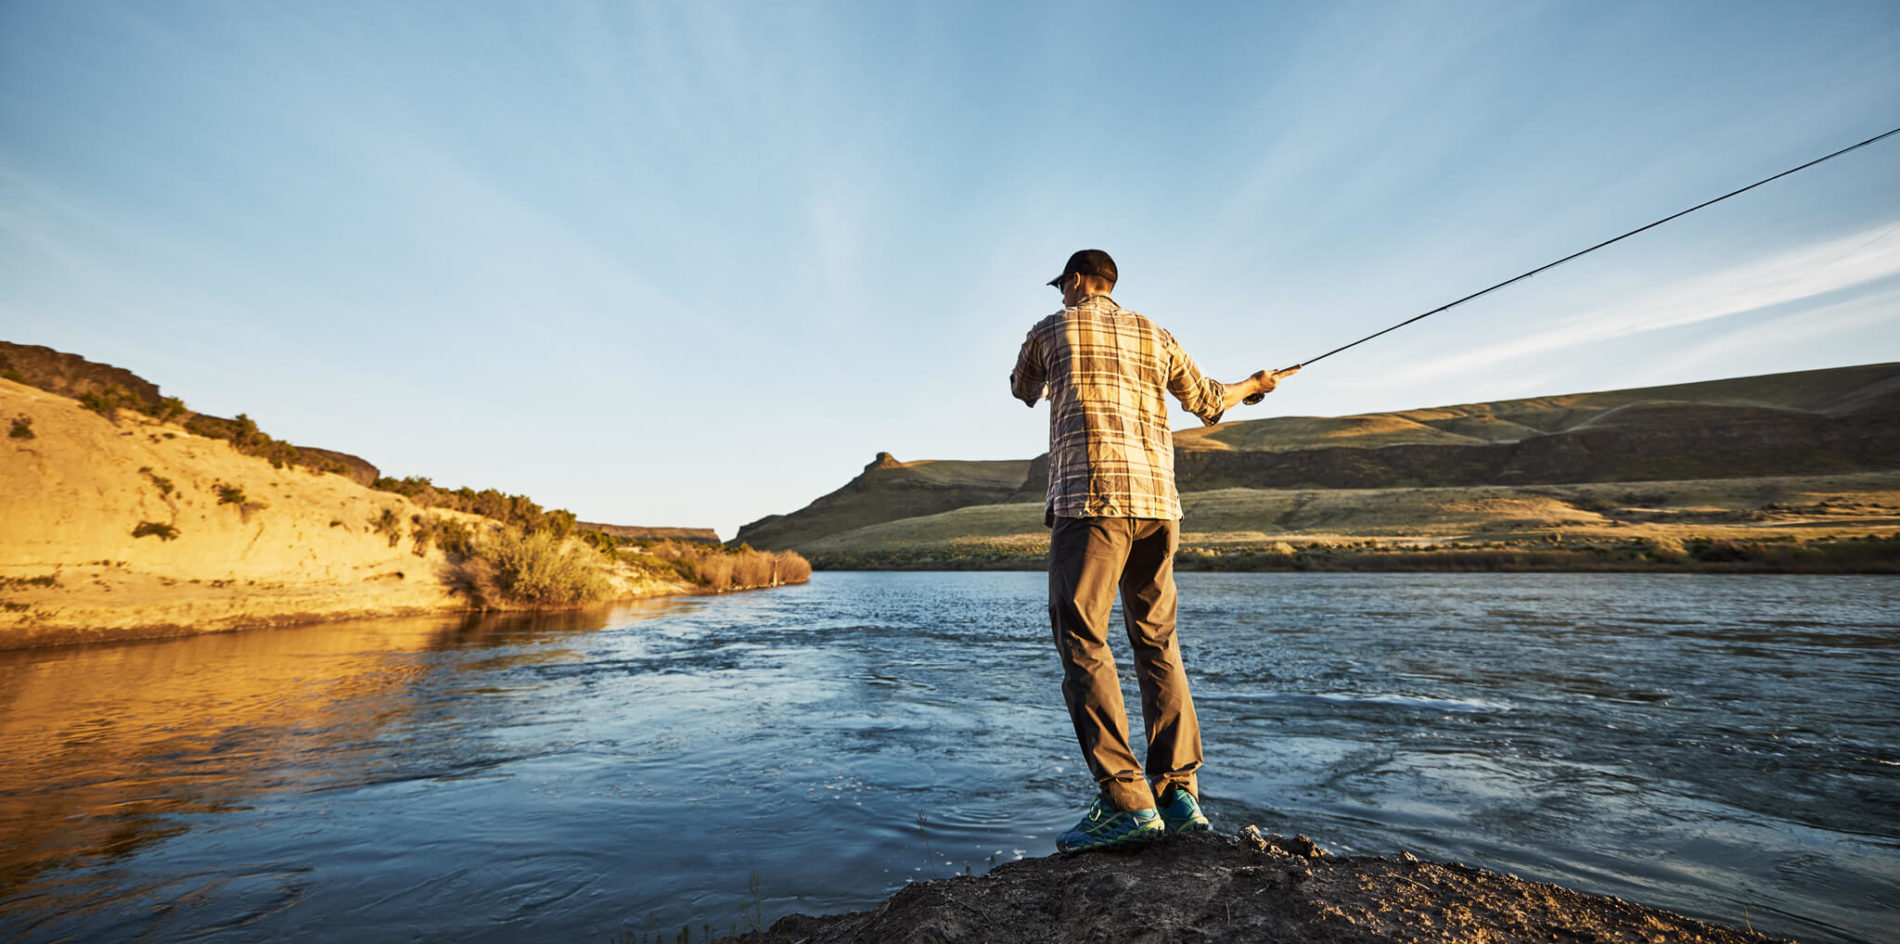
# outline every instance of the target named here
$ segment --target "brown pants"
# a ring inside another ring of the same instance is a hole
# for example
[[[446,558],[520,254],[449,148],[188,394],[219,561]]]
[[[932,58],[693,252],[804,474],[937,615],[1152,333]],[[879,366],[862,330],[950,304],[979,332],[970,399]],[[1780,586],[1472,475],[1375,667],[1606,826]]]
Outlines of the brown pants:
[[[1196,793],[1195,772],[1202,762],[1201,738],[1175,630],[1177,612],[1172,560],[1178,540],[1178,521],[1161,519],[1105,518],[1055,518],[1049,563],[1051,622],[1064,673],[1062,689],[1088,768],[1112,804],[1124,811],[1156,808],[1156,796],[1175,785]],[[1148,747],[1145,774],[1131,747],[1122,690],[1106,635],[1117,586],[1121,592],[1125,626],[1135,659]]]

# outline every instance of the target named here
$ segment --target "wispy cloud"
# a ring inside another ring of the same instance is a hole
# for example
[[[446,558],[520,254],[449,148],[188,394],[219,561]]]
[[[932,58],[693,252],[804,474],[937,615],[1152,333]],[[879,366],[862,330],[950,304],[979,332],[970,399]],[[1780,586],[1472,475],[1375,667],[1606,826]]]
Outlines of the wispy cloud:
[[[1856,288],[1900,274],[1900,242],[1894,222],[1705,274],[1689,277],[1618,303],[1567,317],[1546,330],[1487,345],[1461,354],[1387,372],[1380,378],[1381,386],[1415,385],[1552,355],[1584,345],[1722,319]]]
[[[1889,329],[1884,346],[1865,350],[1865,360],[1872,361],[1890,359],[1900,355],[1900,286],[1894,286],[1818,307],[1807,308],[1764,322],[1744,326],[1686,350],[1660,369],[1665,375],[1687,376],[1710,372],[1711,368],[1721,368],[1747,352],[1788,346],[1814,339],[1864,331],[1884,325]]]

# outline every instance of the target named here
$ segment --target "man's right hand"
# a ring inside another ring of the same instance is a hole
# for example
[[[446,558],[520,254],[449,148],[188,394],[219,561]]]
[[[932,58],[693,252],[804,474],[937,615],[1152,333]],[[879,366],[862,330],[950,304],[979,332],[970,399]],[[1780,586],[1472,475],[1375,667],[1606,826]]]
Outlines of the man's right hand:
[[[1300,371],[1300,365],[1276,371],[1262,370],[1248,377],[1248,382],[1254,386],[1255,391],[1243,398],[1242,402],[1249,405],[1260,403],[1266,394],[1274,391],[1282,378],[1288,377]]]

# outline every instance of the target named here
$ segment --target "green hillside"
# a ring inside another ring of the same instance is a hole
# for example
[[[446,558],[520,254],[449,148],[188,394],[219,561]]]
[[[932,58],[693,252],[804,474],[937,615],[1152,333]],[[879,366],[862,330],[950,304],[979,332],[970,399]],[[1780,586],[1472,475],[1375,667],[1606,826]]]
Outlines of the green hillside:
[[[1858,544],[1845,566],[1809,569],[1893,572],[1900,559],[1900,471],[1824,476],[1753,477],[1662,482],[1333,490],[1233,489],[1185,493],[1180,565],[1184,569],[1216,567],[1229,560],[1291,565],[1294,557],[1400,552],[1532,550],[1594,567],[1684,555],[1687,548],[1724,542],[1758,556],[1764,546],[1792,550],[1812,545]],[[812,540],[800,549],[817,567],[832,569],[1038,567],[1049,548],[1039,502],[971,506],[876,524]]]
[[[1415,501],[1417,490],[1620,483],[1847,476],[1900,470],[1900,364],[1889,363],[1644,388],[1561,395],[1340,417],[1277,417],[1176,432],[1176,465],[1190,532],[1267,535],[1299,532],[1269,508],[1293,495],[1339,491],[1318,505],[1362,508]],[[964,540],[1013,548],[1038,535],[1046,459],[999,462],[899,462],[882,453],[862,474],[798,512],[765,518],[741,528],[739,539],[763,548],[791,548],[820,555],[929,546]],[[1228,524],[1195,521],[1215,508],[1202,493],[1235,494],[1240,517]],[[1402,515],[1426,523],[1457,520],[1454,510],[1425,503]],[[1347,513],[1335,533],[1368,534],[1366,522]],[[1565,519],[1542,506],[1516,516],[1547,523]],[[1854,479],[1850,491],[1887,486]],[[1743,511],[1737,498],[1724,507],[1738,515]]]

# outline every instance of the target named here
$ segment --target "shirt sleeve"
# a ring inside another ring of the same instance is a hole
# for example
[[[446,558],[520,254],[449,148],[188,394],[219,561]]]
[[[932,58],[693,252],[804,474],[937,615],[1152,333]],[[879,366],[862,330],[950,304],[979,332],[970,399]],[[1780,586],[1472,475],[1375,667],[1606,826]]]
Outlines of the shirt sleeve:
[[[1033,409],[1046,392],[1046,379],[1041,349],[1036,332],[1032,330],[1026,338],[1019,352],[1018,361],[1010,376],[1012,395]]]
[[[1185,409],[1202,420],[1205,426],[1219,423],[1224,412],[1225,385],[1204,376],[1192,358],[1188,356],[1167,331],[1161,333],[1169,366],[1168,389],[1182,404]]]

